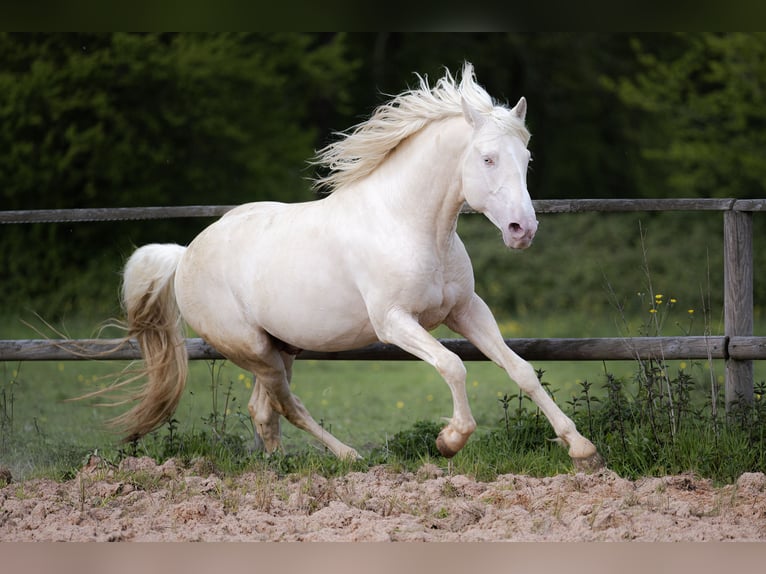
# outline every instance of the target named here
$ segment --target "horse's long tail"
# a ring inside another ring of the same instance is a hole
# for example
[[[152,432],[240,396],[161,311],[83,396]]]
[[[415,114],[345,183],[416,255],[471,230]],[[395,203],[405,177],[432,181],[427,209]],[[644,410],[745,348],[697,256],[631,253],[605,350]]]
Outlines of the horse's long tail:
[[[188,371],[188,356],[184,342],[182,317],[176,301],[174,279],[177,266],[185,250],[183,246],[172,244],[150,244],[137,249],[128,260],[124,268],[121,297],[128,324],[128,337],[134,337],[138,342],[145,363],[138,376],[146,376],[146,382],[131,399],[139,401],[133,408],[111,421],[126,433],[126,441],[137,439],[165,423],[176,409],[185,385]]]

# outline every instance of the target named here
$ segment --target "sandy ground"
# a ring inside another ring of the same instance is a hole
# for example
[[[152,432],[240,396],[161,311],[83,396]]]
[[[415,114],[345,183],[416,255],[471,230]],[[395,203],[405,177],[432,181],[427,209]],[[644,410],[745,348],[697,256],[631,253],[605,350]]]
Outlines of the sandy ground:
[[[315,475],[280,478],[264,472],[222,478],[205,471],[203,464],[182,468],[173,459],[159,466],[149,458],[128,458],[114,469],[94,457],[73,480],[62,483],[46,480],[15,481],[0,489],[0,541],[633,541],[766,541],[766,474],[744,473],[735,484],[714,489],[710,481],[687,475],[626,481],[610,471],[539,478],[504,474],[492,482],[479,482],[463,475],[446,476],[441,469],[427,464],[416,473],[394,473],[383,467],[330,479]]]

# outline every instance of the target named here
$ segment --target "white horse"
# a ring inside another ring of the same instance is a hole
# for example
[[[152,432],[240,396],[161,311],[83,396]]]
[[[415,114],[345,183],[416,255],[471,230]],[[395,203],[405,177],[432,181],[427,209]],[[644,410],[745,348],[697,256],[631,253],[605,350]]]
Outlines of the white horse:
[[[357,452],[331,435],[314,420],[290,387],[294,355],[302,349],[338,352],[379,341],[394,344],[432,365],[444,379],[452,393],[454,413],[437,438],[438,450],[447,458],[461,450],[476,427],[467,399],[464,363],[428,333],[441,323],[464,336],[513,378],[548,418],[558,438],[579,468],[601,464],[596,450],[542,388],[532,366],[508,348],[486,303],[475,293],[472,265],[455,228],[463,203],[484,214],[500,230],[506,247],[525,250],[533,241],[538,225],[526,185],[529,133],[524,124],[527,104],[523,97],[512,109],[496,104],[475,81],[473,67],[466,62],[459,84],[448,72],[432,89],[422,77],[418,88],[403,93],[377,109],[370,118],[318,153],[317,163],[329,168],[329,174],[316,182],[333,192],[319,200],[297,204],[260,202],[238,206],[199,234],[188,246],[151,244],[135,250],[124,270],[123,299],[131,335],[140,342],[148,379],[137,395],[138,404],[119,418],[130,438],[140,437],[167,421],[181,397],[187,373],[187,354],[183,343],[182,320],[232,362],[254,374],[255,385],[248,407],[261,444],[269,453],[280,447],[280,416],[313,435],[339,457],[358,457]]]

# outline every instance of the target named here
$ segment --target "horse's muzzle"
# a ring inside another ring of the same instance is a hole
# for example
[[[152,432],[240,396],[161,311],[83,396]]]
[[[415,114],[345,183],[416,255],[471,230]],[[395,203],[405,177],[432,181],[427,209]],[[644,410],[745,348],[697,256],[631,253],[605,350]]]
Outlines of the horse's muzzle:
[[[513,249],[526,249],[531,245],[538,227],[538,223],[534,218],[525,223],[514,221],[508,224],[507,228],[503,229],[503,239],[506,246]]]

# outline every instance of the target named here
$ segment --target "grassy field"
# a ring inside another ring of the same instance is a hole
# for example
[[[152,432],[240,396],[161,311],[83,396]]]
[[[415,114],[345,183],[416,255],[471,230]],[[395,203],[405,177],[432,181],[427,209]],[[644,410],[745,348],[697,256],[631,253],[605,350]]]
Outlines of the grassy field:
[[[97,400],[68,401],[72,398],[110,384],[126,362],[72,362],[0,363],[0,464],[10,468],[16,478],[42,475],[67,476],[93,451],[116,458],[128,451],[107,428],[107,420],[119,413],[119,409],[96,406]],[[370,463],[395,460],[382,455],[418,427],[426,437],[442,424],[440,419],[451,416],[452,405],[448,388],[432,368],[420,362],[338,362],[309,360],[296,362],[293,387],[315,418],[339,439],[356,448]],[[479,428],[468,447],[453,460],[462,470],[482,477],[511,470],[542,474],[568,471],[572,468],[564,451],[544,439],[553,437],[553,432],[528,401],[519,399],[516,385],[497,367],[487,362],[469,362],[467,383],[470,402]],[[134,452],[160,457],[174,454],[165,443],[205,436],[227,437],[239,445],[233,456],[249,456],[246,447],[252,441],[252,430],[246,407],[252,386],[251,375],[226,362],[193,361],[191,375],[173,423],[132,447]],[[619,461],[632,442],[644,444],[644,438],[616,425],[629,422],[627,415],[611,411],[598,419],[599,428],[592,429],[595,419],[584,419],[583,388],[588,384],[593,407],[606,412],[610,394],[609,381],[625,381],[623,393],[638,404],[640,390],[635,385],[639,365],[629,362],[537,362],[547,389],[587,436],[591,430],[600,449],[609,451],[614,462]],[[710,365],[679,361],[666,365],[668,373],[682,371],[692,376],[691,390],[704,427],[708,423],[702,411],[710,396]],[[321,458],[326,456],[320,444],[285,422],[282,427],[287,456],[307,453]],[[674,432],[670,442],[682,449],[681,457],[691,469],[697,468],[698,442],[717,442],[721,434],[701,440],[699,426],[691,426],[688,434]],[[660,451],[650,449],[636,453],[636,459],[625,462],[628,472],[661,472],[667,466]],[[574,318],[546,326],[544,321],[529,322],[553,336],[568,336],[583,320]],[[35,337],[17,326],[4,322],[4,338]],[[530,336],[520,325],[506,321],[502,326],[506,336]],[[722,472],[731,474],[762,464],[760,455]],[[76,323],[66,331],[72,336],[91,336],[92,326]],[[421,451],[407,455],[415,464],[435,455],[424,442]],[[722,382],[723,364],[713,364],[714,377]],[[587,334],[609,335],[601,324]],[[757,364],[757,380],[765,379],[763,364]],[[732,448],[747,449],[736,442],[749,439],[733,437]],[[654,438],[659,445],[665,439],[655,431]]]
[[[452,404],[448,387],[430,366],[417,362],[344,362],[297,361],[293,388],[315,418],[341,439],[364,453],[420,420],[437,421],[452,414]],[[39,435],[52,443],[59,442],[91,450],[107,448],[116,439],[107,429],[106,421],[120,412],[119,408],[99,407],[100,399],[67,402],[73,398],[109,384],[124,366],[124,362],[73,362],[6,363],[1,365],[3,415],[14,430],[26,436]],[[244,435],[252,433],[246,407],[252,387],[252,377],[230,363],[194,361],[184,395],[175,414],[180,432],[192,432],[210,427],[213,412],[220,418],[227,416],[227,430]],[[494,428],[503,418],[501,396],[516,394],[517,388],[502,370],[487,362],[469,362],[468,367],[468,395],[477,422],[482,429]],[[558,400],[568,400],[582,377],[597,381],[603,378],[602,364],[541,363],[539,367],[545,369],[544,377]],[[313,442],[302,432],[285,423],[283,431],[287,448],[298,449]],[[628,371],[631,365],[614,365]]]

